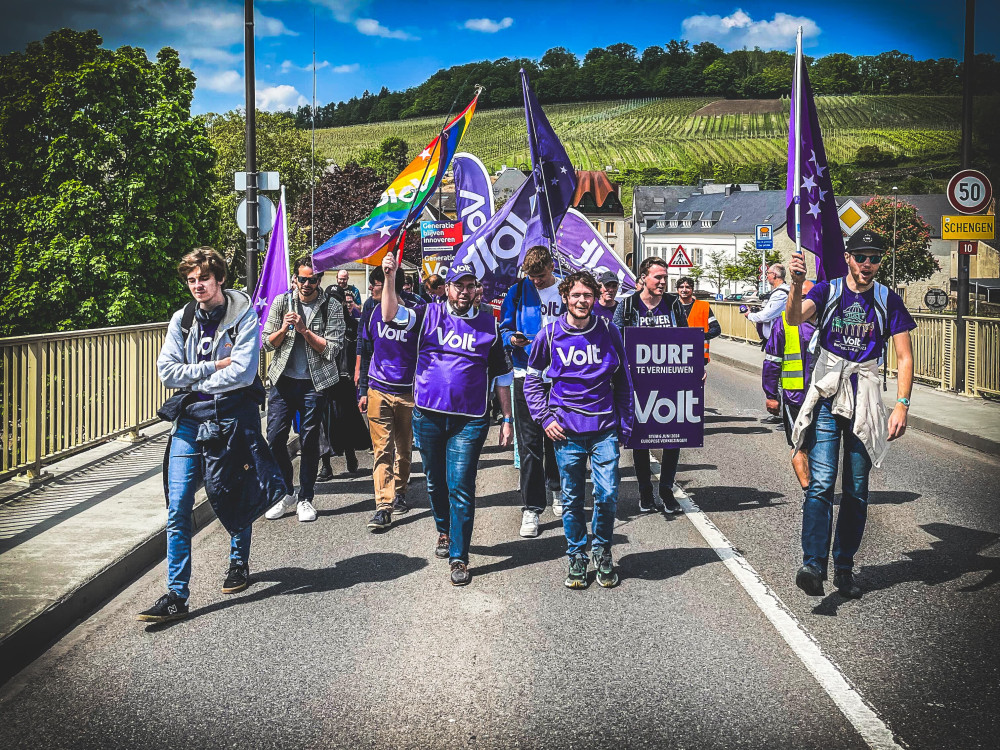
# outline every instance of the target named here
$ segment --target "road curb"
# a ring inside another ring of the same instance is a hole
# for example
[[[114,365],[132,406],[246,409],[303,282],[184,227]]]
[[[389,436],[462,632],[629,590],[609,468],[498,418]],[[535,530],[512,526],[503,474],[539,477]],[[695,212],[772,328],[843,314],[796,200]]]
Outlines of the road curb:
[[[6,683],[54,644],[62,636],[94,613],[156,565],[166,559],[166,524],[164,520],[163,525],[126,553],[112,562],[90,579],[52,603],[49,607],[0,640],[0,686]],[[198,491],[192,514],[192,538],[217,519],[203,489]],[[289,440],[289,448],[295,452],[298,448],[298,437]]]
[[[958,429],[941,424],[915,414],[909,414],[908,419],[908,427],[993,456],[1000,456],[1000,442]],[[759,375],[761,371],[760,365],[713,352],[711,353],[712,361],[751,373]]]

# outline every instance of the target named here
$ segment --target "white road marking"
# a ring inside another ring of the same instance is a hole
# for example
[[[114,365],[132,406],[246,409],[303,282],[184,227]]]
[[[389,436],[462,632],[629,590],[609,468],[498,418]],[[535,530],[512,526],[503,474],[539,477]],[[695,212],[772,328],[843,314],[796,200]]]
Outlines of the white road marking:
[[[859,733],[868,746],[874,750],[902,750],[892,732],[838,668],[823,653],[819,645],[777,595],[700,508],[685,494],[679,501],[688,519],[712,548],[797,656]],[[652,473],[655,477],[659,471],[657,466]]]

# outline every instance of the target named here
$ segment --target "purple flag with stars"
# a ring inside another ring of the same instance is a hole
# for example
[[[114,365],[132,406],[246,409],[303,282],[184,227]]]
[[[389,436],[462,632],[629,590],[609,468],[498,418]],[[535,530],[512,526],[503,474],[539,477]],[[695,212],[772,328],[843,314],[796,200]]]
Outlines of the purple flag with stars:
[[[815,105],[807,71],[803,64],[801,92],[801,174],[798,183],[798,195],[801,201],[800,215],[801,246],[816,255],[817,281],[845,276],[848,270],[844,257],[845,247]],[[796,239],[795,215],[796,183],[795,166],[796,98],[799,94],[798,82],[793,80],[789,125],[789,141],[786,204],[787,231],[792,241]]]
[[[528,137],[532,163],[535,191],[533,211],[540,219],[537,225],[530,227],[523,246],[520,261],[527,249],[536,244],[541,244],[555,251],[555,237],[566,212],[571,205],[577,182],[574,168],[562,145],[545,116],[531,87],[526,72],[521,69]]]
[[[276,213],[274,228],[271,234],[267,251],[256,289],[253,296],[253,306],[259,317],[259,324],[261,335],[271,307],[275,299],[290,289],[290,276],[288,258],[287,231],[285,213],[284,189],[282,187],[282,196]]]

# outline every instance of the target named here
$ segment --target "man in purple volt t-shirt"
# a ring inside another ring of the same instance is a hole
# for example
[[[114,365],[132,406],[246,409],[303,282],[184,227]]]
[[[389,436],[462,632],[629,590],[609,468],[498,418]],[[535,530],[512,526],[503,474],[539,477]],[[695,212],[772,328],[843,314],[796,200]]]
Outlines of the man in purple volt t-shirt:
[[[422,456],[429,498],[439,535],[434,555],[450,559],[452,585],[461,586],[469,584],[468,556],[475,512],[475,486],[479,457],[489,429],[488,392],[493,380],[511,369],[492,309],[473,305],[479,283],[471,264],[454,264],[447,273],[445,301],[411,309],[400,306],[395,295],[382,294],[381,316],[398,330],[417,335],[417,357],[414,378],[414,403],[413,430]],[[499,445],[508,447],[513,441],[510,394],[505,388],[496,388],[503,414]],[[387,288],[394,288],[397,263],[391,252],[383,260]]]
[[[913,372],[910,332],[916,325],[897,293],[874,281],[884,253],[885,239],[863,228],[848,240],[845,256],[850,270],[848,276],[817,284],[802,298],[806,264],[801,253],[793,255],[791,266],[793,280],[785,316],[788,325],[796,326],[816,316],[819,348],[816,352],[811,380],[792,433],[796,449],[806,451],[811,474],[804,501],[802,537],[803,563],[796,576],[796,585],[810,596],[823,596],[827,571],[840,443],[844,444],[844,471],[841,499],[833,544],[835,588],[845,597],[858,598],[863,594],[853,575],[854,557],[860,546],[867,516],[869,475],[873,463],[880,464],[887,443],[905,434]],[[882,404],[878,362],[891,338],[897,356],[897,402],[888,417]]]
[[[414,330],[400,330],[383,321],[380,304],[371,307],[361,334],[362,348],[359,387],[361,403],[367,412],[373,449],[373,475],[376,509],[367,526],[373,533],[391,527],[393,517],[407,513],[406,493],[412,456],[412,437],[413,388],[418,332]],[[383,286],[382,296],[395,294],[398,303],[413,307],[424,304],[411,295],[402,297],[401,275],[394,280],[395,286]]]
[[[570,569],[564,585],[576,589],[587,587],[587,531],[584,511],[587,460],[591,462],[594,504],[592,523],[593,540],[592,549],[599,585],[613,588],[618,582],[611,551],[619,482],[620,440],[626,439],[632,428],[632,389],[625,363],[624,346],[620,332],[608,319],[591,314],[600,288],[588,271],[578,271],[567,276],[558,287],[568,312],[544,328],[535,339],[523,388],[532,416],[553,442],[563,490],[563,523]],[[548,389],[543,382],[543,375],[552,382]]]

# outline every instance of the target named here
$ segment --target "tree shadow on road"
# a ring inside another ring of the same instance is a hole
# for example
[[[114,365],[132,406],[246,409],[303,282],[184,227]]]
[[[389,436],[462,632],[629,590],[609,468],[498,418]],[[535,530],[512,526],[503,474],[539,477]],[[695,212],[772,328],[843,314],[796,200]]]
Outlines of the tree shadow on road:
[[[783,493],[748,487],[714,486],[702,487],[691,488],[690,493],[693,501],[704,511],[710,511],[732,512],[788,504]],[[781,502],[771,502],[779,498],[783,498]]]
[[[713,415],[704,417],[704,423],[739,422],[759,422],[758,418],[753,416],[748,416]],[[705,411],[711,411],[706,409]]]
[[[703,430],[705,435],[714,434],[739,434],[743,435],[764,434],[770,433],[776,431],[765,427],[758,426],[736,427],[721,426],[719,427],[707,427]]]
[[[243,606],[278,596],[319,593],[349,588],[360,584],[388,582],[414,573],[429,565],[426,558],[411,557],[400,553],[365,553],[339,562],[332,567],[319,569],[308,569],[296,567],[285,567],[251,573],[250,587],[245,594],[225,599],[191,611],[188,620],[235,606]],[[150,625],[145,629],[152,633],[185,621]]]
[[[907,560],[899,560],[880,565],[863,566],[856,577],[859,585],[866,594],[889,589],[900,584],[919,582],[933,586],[955,581],[967,574],[986,573],[981,579],[957,590],[968,593],[978,592],[1000,583],[1000,557],[986,556],[981,553],[1000,542],[1000,534],[943,523],[930,523],[919,527],[938,539],[930,544],[931,550],[922,549],[905,553]],[[821,601],[812,611],[816,615],[836,616],[839,606],[848,600],[835,591]]]
[[[624,556],[618,562],[622,577],[641,580],[664,580],[681,575],[694,568],[720,561],[718,555],[710,548],[670,548],[637,553]]]
[[[899,505],[917,500],[922,496],[920,493],[905,491],[869,491],[869,505]],[[839,495],[837,499],[837,504],[839,504]]]

